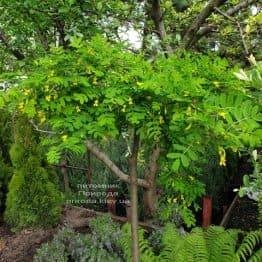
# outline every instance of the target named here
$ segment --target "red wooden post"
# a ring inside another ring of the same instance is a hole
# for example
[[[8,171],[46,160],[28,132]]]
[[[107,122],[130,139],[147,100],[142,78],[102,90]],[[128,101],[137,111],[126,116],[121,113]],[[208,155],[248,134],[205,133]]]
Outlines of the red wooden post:
[[[203,203],[202,220],[202,227],[205,228],[209,227],[211,225],[212,213],[212,197],[208,196],[205,196],[203,199]]]

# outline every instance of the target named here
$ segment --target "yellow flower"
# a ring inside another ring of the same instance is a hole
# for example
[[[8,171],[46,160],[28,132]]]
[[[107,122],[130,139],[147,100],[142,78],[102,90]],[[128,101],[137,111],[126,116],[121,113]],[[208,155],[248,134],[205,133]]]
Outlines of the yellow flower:
[[[192,113],[192,108],[189,106],[186,111],[186,115],[191,115]]]
[[[50,102],[51,100],[51,96],[49,95],[48,94],[45,98],[46,101]]]
[[[98,78],[94,77],[93,82],[94,85],[98,84],[97,83],[97,79]]]
[[[98,99],[97,101],[96,99],[93,105],[95,107],[97,107],[99,103]]]
[[[226,113],[227,112],[219,112],[218,115],[222,117],[224,119],[225,119]]]
[[[81,110],[79,106],[76,106],[76,111],[78,112],[82,111]]]
[[[90,69],[93,69],[89,66],[87,66],[86,69],[86,73],[88,74],[92,74],[92,70]]]
[[[30,94],[30,90],[29,89],[25,89],[24,91],[24,95],[27,96]]]
[[[221,159],[219,165],[222,166],[226,166],[226,160],[225,159]]]
[[[45,92],[48,92],[49,90],[49,85],[45,85],[44,89],[45,87]]]
[[[214,81],[213,84],[217,87],[219,87],[219,82],[218,81]]]
[[[128,102],[129,105],[132,105],[133,103],[132,99],[133,98],[129,97]]]
[[[223,147],[219,147],[219,152],[220,160],[219,165],[222,166],[226,166],[226,153]]]
[[[160,116],[159,118],[159,122],[160,124],[164,124],[165,122],[163,116]]]
[[[67,135],[63,135],[62,138],[63,141],[65,142],[67,140],[68,136]]]
[[[126,106],[125,104],[121,110],[122,112],[126,112]]]
[[[39,113],[38,111],[38,115],[41,125],[44,121],[45,122],[46,119],[45,114],[44,112],[40,111]]]
[[[19,107],[20,111],[22,111],[24,107],[24,103],[23,102],[19,103],[18,109]]]
[[[194,181],[194,177],[193,176],[189,176],[189,179],[192,181]]]

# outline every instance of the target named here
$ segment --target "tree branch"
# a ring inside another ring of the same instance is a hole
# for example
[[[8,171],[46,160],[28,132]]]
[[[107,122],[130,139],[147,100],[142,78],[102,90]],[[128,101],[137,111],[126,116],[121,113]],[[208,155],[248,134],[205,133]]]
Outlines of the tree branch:
[[[229,9],[225,12],[226,15],[231,16],[235,15],[238,12],[259,1],[255,0],[246,0],[241,2],[235,6]],[[191,46],[192,46],[200,40],[201,38],[214,31],[214,28],[218,28],[215,26],[210,24],[205,26],[204,26],[199,29],[194,38],[191,42]]]
[[[92,154],[96,156],[96,158],[103,162],[108,169],[121,180],[125,182],[130,183],[130,177],[122,171],[111,161],[107,155],[103,152],[94,144],[91,141],[87,140],[86,143],[86,145],[88,149]],[[137,184],[142,187],[147,188],[149,187],[149,185],[147,181],[143,179],[137,179]]]
[[[151,0],[152,9],[151,10],[151,17],[154,23],[156,32],[157,32],[160,39],[162,43],[163,48],[169,53],[172,53],[172,49],[169,45],[165,45],[163,42],[166,38],[166,33],[163,19],[163,15],[160,4],[160,0]]]
[[[246,57],[249,53],[244,37],[243,31],[241,26],[239,22],[238,21],[227,14],[223,12],[218,8],[215,8],[216,11],[225,17],[229,20],[237,25],[240,35],[244,49]]]
[[[250,5],[255,3],[259,1],[257,0],[247,0],[240,2],[240,3],[233,7],[227,10],[227,15],[231,16],[238,12],[239,11],[246,8]]]
[[[18,50],[12,48],[8,42],[7,38],[4,33],[0,29],[0,42],[2,42],[8,51],[14,55],[12,56],[14,56],[19,60],[23,60],[25,57],[23,53],[22,53]]]
[[[222,5],[227,1],[225,0],[210,0],[204,8],[198,15],[194,20],[189,28],[188,28],[183,37],[183,41],[186,48],[187,47],[191,46],[191,43],[194,38],[194,37],[201,26],[206,20],[214,11],[215,10],[214,8]]]

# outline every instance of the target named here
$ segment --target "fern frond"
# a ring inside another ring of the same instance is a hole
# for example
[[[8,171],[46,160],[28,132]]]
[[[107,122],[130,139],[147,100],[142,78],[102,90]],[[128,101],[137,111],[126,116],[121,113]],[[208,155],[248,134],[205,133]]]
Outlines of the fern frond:
[[[209,261],[212,262],[219,261],[224,262],[231,261],[235,261],[235,247],[237,242],[239,230],[228,230],[226,231],[223,227],[215,226],[210,226],[205,232],[205,238],[207,243],[207,247],[209,255]]]
[[[181,250],[184,243],[184,242],[183,238],[179,235],[177,228],[172,224],[171,225],[170,223],[165,226],[162,239],[163,249],[159,257],[159,260],[162,261],[178,261],[177,255],[178,257],[178,251]]]
[[[257,252],[256,251],[248,261],[249,262],[261,262],[262,260],[262,248],[260,248]]]
[[[185,246],[184,246],[186,250],[186,261],[194,261],[209,262],[208,257],[208,252],[206,242],[204,235],[203,229],[197,227],[192,230],[190,234],[188,234],[185,238]]]
[[[131,228],[129,224],[124,224],[122,228],[122,234],[118,242],[119,242],[119,244],[124,253],[124,258],[125,256],[126,261],[131,261],[132,254],[131,245],[132,245],[131,238]]]
[[[147,239],[145,239],[144,234],[145,233],[143,229],[139,229],[138,234],[139,239],[140,259],[141,262],[152,262],[156,261],[156,257]],[[126,260],[127,261],[131,261],[132,257],[132,247],[131,232],[131,228],[130,224],[126,224],[122,227],[122,231],[123,233],[121,238],[119,241],[121,247],[124,252],[124,256]]]
[[[237,256],[245,261],[247,261],[247,258],[251,256],[255,247],[261,245],[262,241],[262,231],[260,230],[256,231],[254,231],[247,234],[244,238],[241,244],[236,253]]]

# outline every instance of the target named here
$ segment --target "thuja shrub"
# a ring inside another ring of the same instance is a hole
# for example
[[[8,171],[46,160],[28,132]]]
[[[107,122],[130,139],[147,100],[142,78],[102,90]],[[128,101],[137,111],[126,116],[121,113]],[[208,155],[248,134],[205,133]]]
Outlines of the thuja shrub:
[[[4,208],[4,206],[6,195],[8,184],[11,178],[12,174],[12,169],[9,165],[4,162],[1,152],[1,149],[0,152],[0,213]]]
[[[14,229],[19,230],[26,227],[47,227],[56,224],[59,218],[61,209],[61,194],[59,191],[54,179],[51,179],[49,174],[43,166],[43,162],[41,150],[37,143],[37,138],[29,125],[23,121],[20,120],[16,126],[17,133],[14,134],[15,141],[10,150],[10,156],[14,169],[13,175],[9,185],[9,191],[7,195],[5,217],[6,222],[14,227]]]
[[[1,213],[4,209],[7,190],[12,174],[12,169],[10,161],[8,152],[10,144],[10,137],[11,139],[10,130],[10,115],[3,110],[0,110],[0,211]]]

